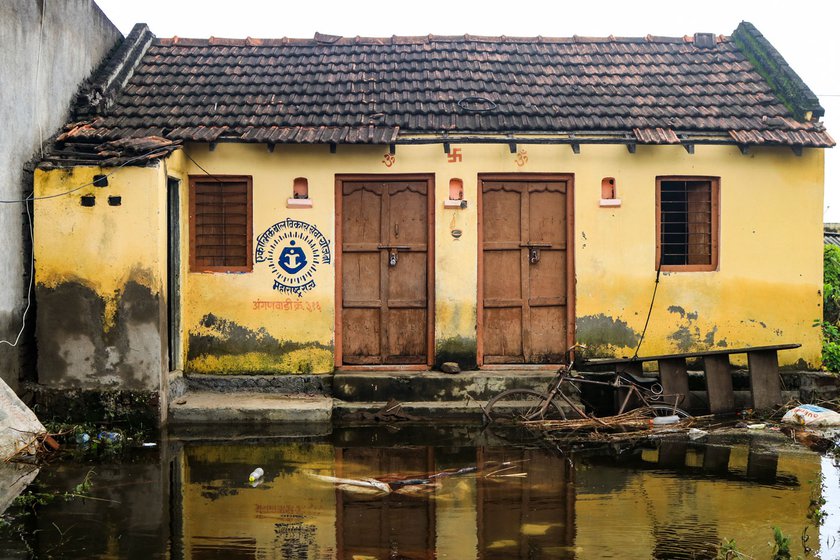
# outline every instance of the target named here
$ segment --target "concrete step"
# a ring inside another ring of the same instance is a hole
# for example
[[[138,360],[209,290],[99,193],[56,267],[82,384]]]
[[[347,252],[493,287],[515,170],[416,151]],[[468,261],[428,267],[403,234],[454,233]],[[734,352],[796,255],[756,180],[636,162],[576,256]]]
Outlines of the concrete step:
[[[458,420],[480,421],[484,419],[484,414],[488,401],[478,401],[470,399],[459,401],[407,401],[399,402],[398,413],[415,418],[419,421]],[[336,422],[342,423],[366,420],[386,407],[387,402],[350,402],[334,399],[333,418]],[[565,403],[555,401],[567,414],[572,415],[572,409]],[[515,403],[506,403],[510,406],[516,406]]]
[[[386,402],[391,399],[401,402],[461,402],[469,400],[486,401],[502,391],[514,388],[525,388],[543,390],[554,376],[554,371],[524,370],[480,370],[450,374],[434,371],[411,372],[399,371],[365,372],[336,372],[333,377],[332,392],[334,397],[346,402]]]
[[[328,374],[315,375],[311,374],[277,375],[222,375],[200,374],[184,374],[183,378],[187,391],[220,392],[231,393],[235,392],[289,394],[320,395],[331,395],[332,375]]]
[[[169,422],[173,424],[196,423],[246,423],[250,424],[271,423],[284,423],[307,424],[330,423],[332,419],[333,399],[322,395],[314,396],[240,392],[228,394],[214,391],[189,391],[169,403]]]

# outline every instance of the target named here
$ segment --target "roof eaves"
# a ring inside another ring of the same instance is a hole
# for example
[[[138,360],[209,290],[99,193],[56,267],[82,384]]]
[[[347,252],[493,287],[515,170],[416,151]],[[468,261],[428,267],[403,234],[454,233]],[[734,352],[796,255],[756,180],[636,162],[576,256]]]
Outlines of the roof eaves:
[[[788,64],[782,56],[751,23],[742,21],[732,35],[732,39],[739,49],[768,83],[779,98],[788,108],[797,120],[804,121],[808,120],[808,113],[817,118],[822,117],[826,111],[820,104],[818,98]]]

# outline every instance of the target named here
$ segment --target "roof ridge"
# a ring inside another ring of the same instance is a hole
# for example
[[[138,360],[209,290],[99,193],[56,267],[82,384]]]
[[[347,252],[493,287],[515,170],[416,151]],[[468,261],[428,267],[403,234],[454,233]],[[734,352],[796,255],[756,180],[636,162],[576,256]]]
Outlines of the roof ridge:
[[[156,44],[166,46],[276,46],[289,44],[304,45],[337,45],[374,44],[381,45],[424,44],[440,42],[451,43],[463,42],[498,43],[664,43],[674,44],[681,43],[693,44],[697,34],[676,37],[647,35],[643,36],[586,36],[574,35],[570,37],[522,36],[512,36],[502,35],[498,36],[465,34],[461,35],[437,35],[433,34],[413,36],[407,35],[393,35],[389,37],[356,36],[352,37],[324,34],[316,32],[313,38],[258,38],[254,37],[238,38],[211,37],[207,38],[186,38],[175,36],[168,38],[156,38]],[[715,38],[718,42],[726,41],[728,37],[718,34]]]
[[[793,69],[789,65],[783,57],[758,30],[754,25],[743,20],[732,34],[732,38],[739,49],[753,65],[761,76],[766,80],[780,100],[786,105],[795,118],[801,121],[810,120],[808,113],[817,118],[824,116],[825,110],[820,104],[818,98]]]
[[[99,114],[113,103],[116,97],[131,77],[137,65],[143,57],[155,38],[147,24],[137,23],[113,54],[107,57],[105,61],[93,75],[89,84],[81,91],[76,100],[76,107],[78,115],[83,118]]]

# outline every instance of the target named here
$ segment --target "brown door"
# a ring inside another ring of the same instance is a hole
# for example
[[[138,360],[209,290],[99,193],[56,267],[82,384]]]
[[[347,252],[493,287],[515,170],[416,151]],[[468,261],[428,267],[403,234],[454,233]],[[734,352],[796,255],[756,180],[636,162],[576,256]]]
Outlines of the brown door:
[[[341,201],[341,247],[342,305],[340,323],[343,364],[428,364],[429,303],[428,292],[429,211],[428,206],[429,184],[426,180],[386,181],[354,181],[340,181]]]
[[[482,309],[481,326],[483,363],[560,363],[569,344],[567,297],[570,261],[567,249],[567,232],[569,221],[568,180],[525,181],[482,180]]]

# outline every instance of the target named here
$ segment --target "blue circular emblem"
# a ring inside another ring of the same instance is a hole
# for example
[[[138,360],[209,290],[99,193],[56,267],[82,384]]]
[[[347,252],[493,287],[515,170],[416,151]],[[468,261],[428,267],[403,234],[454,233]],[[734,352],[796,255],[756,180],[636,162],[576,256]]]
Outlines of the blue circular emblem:
[[[281,292],[294,294],[300,297],[315,287],[314,275],[319,264],[331,264],[331,252],[329,242],[315,226],[306,222],[289,218],[275,224],[258,237],[255,252],[255,263],[266,262],[275,278],[273,289]]]

